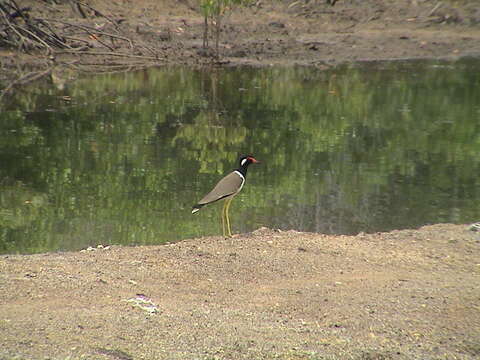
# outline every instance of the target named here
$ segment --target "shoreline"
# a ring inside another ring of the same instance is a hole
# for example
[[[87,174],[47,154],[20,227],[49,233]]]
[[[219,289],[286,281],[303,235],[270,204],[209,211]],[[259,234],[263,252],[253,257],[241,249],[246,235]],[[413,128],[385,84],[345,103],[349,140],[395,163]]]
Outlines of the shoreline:
[[[155,66],[182,65],[193,67],[216,66],[311,66],[323,68],[341,64],[368,61],[390,61],[424,59],[443,59],[450,61],[469,57],[480,58],[480,10],[470,0],[460,5],[448,2],[440,5],[433,1],[414,1],[409,5],[380,1],[367,0],[357,4],[339,0],[334,7],[319,1],[310,3],[267,1],[253,7],[238,7],[229,12],[224,20],[220,41],[220,61],[211,58],[211,49],[202,49],[203,21],[199,8],[188,0],[184,4],[166,0],[160,3],[152,0],[129,2],[94,0],[88,5],[97,10],[96,15],[90,11],[84,19],[75,15],[68,4],[47,5],[31,0],[26,0],[25,5],[31,8],[30,15],[45,19],[62,17],[69,20],[70,27],[54,27],[61,35],[73,36],[84,45],[84,50],[75,52],[58,49],[32,51],[28,54],[7,47],[0,51],[0,81],[9,92],[15,87],[36,79],[47,76],[60,69],[82,73],[96,73],[132,70]],[[94,29],[100,27],[97,33],[102,39],[71,29],[84,27]],[[119,38],[108,45],[109,35]]]
[[[264,228],[228,239],[209,237],[187,240],[172,244],[133,247],[113,246],[92,251],[1,256],[0,318],[1,322],[0,359],[66,359],[212,359],[395,359],[450,358],[475,359],[479,356],[480,317],[477,310],[480,293],[480,270],[477,257],[480,233],[471,231],[465,225],[437,224],[416,229],[352,236],[333,236],[292,231],[275,231]]]

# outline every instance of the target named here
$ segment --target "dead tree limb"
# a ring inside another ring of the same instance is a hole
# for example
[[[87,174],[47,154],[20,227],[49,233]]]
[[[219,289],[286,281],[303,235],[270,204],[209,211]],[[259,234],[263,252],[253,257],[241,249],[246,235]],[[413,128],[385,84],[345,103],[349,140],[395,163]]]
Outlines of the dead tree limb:
[[[159,60],[159,56],[147,56],[130,54],[126,53],[116,52],[97,52],[87,51],[65,50],[60,50],[55,52],[57,54],[67,53],[76,54],[80,54],[92,56],[105,56],[124,57],[141,59],[150,60]]]
[[[118,32],[118,22],[114,20],[108,16],[104,14],[98,10],[94,8],[90,5],[80,1],[76,0],[71,0],[74,2],[80,7],[82,6],[87,8],[94,12],[96,15],[104,18],[112,24]]]
[[[31,8],[27,7],[20,8],[15,0],[5,0],[0,2],[0,44],[4,44],[11,47],[15,47],[21,51],[27,52],[34,49],[43,49],[51,53],[52,47],[63,48],[68,48],[68,46],[63,38],[57,34],[51,26],[46,22],[36,18],[30,15]]]
[[[101,35],[105,36],[122,40],[128,42],[129,45],[132,50],[134,47],[132,40],[127,37],[115,34],[113,34],[102,31],[90,26],[76,24],[56,19],[43,19],[50,22],[55,22],[60,23],[67,26],[76,28],[81,29],[85,31],[89,34],[91,35],[90,31],[91,32]]]

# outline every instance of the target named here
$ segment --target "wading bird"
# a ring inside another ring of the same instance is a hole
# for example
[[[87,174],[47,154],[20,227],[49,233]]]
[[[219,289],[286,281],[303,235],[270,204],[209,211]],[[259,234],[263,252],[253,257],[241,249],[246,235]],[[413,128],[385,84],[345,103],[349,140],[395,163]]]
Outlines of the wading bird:
[[[215,202],[224,199],[225,201],[222,211],[222,222],[223,236],[232,237],[228,212],[229,210],[230,204],[234,196],[240,192],[245,182],[248,166],[253,163],[260,163],[253,156],[247,155],[249,156],[242,156],[239,161],[239,168],[227,175],[218,182],[212,190],[195,205],[192,207],[192,214],[197,212],[204,206]]]

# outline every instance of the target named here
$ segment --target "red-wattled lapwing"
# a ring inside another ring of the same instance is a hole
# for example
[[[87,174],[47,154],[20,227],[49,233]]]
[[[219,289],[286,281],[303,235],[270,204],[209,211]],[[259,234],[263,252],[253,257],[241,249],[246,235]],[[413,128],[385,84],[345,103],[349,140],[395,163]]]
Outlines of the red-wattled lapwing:
[[[252,156],[241,156],[239,163],[240,167],[227,175],[216,184],[215,187],[192,208],[192,213],[196,213],[198,211],[204,206],[215,202],[224,198],[225,202],[222,211],[222,221],[223,235],[226,236],[232,237],[228,213],[230,204],[234,196],[240,192],[245,182],[248,166],[253,163],[260,163]],[[226,235],[225,226],[226,221],[228,233]]]

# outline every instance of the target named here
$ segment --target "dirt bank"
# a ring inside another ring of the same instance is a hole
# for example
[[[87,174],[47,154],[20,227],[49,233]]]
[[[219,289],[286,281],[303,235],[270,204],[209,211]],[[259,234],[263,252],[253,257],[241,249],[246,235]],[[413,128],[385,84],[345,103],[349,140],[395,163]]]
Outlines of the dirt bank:
[[[259,1],[248,7],[234,9],[224,18],[220,41],[221,65],[307,65],[324,67],[349,61],[424,58],[454,59],[459,57],[480,55],[480,6],[477,0],[450,1],[424,0],[399,1],[389,0],[340,0],[332,7],[322,0],[310,1]],[[83,6],[83,17],[66,1],[41,1],[25,0],[21,4],[30,8],[29,14],[39,21],[46,21],[70,48],[42,49],[25,54],[10,48],[0,49],[1,81],[6,85],[12,77],[26,76],[26,80],[35,75],[28,73],[32,68],[50,73],[52,68],[64,66],[84,72],[127,70],[146,66],[180,64],[199,66],[211,63],[211,52],[202,49],[204,27],[197,0],[176,1],[170,0],[107,1],[103,0],[84,1],[89,7]]]
[[[278,232],[265,229],[226,240],[218,237],[189,240],[170,245],[145,247],[116,247],[80,252],[0,257],[0,359],[329,359],[478,359],[480,355],[480,270],[479,257],[480,235],[461,225],[434,225],[419,229],[355,236],[329,236],[291,231]]]

